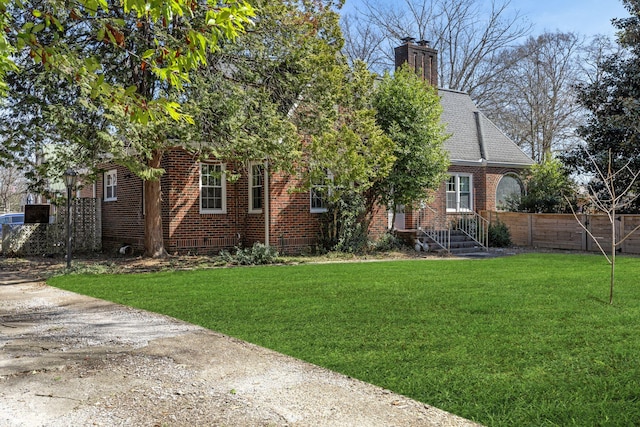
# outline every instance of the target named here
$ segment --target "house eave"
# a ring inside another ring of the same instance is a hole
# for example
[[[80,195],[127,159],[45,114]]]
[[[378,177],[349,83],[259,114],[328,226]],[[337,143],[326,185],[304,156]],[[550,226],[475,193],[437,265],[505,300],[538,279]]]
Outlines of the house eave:
[[[523,169],[531,167],[534,163],[528,163],[506,162],[487,162],[487,166],[490,167],[501,167],[518,168]]]
[[[484,166],[486,165],[486,160],[482,159],[474,160],[472,160],[450,159],[450,164],[453,166],[469,166],[473,167]]]
[[[523,169],[531,167],[533,163],[504,162],[488,161],[484,159],[472,160],[450,159],[450,164],[454,166],[487,167],[503,167],[516,168]]]

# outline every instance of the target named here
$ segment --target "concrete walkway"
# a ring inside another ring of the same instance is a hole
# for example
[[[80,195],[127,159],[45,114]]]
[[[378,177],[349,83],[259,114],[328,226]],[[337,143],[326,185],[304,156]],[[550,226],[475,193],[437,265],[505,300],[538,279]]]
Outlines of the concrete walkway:
[[[245,342],[167,317],[121,306],[49,287],[25,274],[0,268],[0,426],[207,426],[217,425],[232,426],[477,426],[470,421],[391,392]]]

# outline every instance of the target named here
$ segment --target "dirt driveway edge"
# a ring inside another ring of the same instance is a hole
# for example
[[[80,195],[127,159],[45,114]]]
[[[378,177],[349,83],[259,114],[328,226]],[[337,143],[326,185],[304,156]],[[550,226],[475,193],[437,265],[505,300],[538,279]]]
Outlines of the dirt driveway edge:
[[[470,421],[380,388],[260,347],[171,318],[114,304],[49,287],[21,273],[0,270],[0,407],[0,426],[59,426],[82,425],[117,426],[478,426]]]

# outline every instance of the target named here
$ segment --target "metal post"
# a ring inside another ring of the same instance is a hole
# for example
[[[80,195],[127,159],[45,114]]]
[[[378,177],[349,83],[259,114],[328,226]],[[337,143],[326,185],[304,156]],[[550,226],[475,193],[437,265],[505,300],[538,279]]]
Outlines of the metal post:
[[[72,238],[71,229],[72,220],[71,222],[71,202],[72,190],[71,186],[67,186],[67,222],[66,226],[67,230],[67,252],[66,256],[67,264],[67,269],[71,269]]]
[[[67,191],[67,224],[66,222],[67,230],[67,245],[66,243],[67,251],[66,257],[67,261],[67,269],[71,268],[72,239],[71,227],[72,223],[71,214],[71,206],[72,190],[74,189],[76,182],[77,174],[73,169],[68,169],[64,174],[64,178],[65,184]]]

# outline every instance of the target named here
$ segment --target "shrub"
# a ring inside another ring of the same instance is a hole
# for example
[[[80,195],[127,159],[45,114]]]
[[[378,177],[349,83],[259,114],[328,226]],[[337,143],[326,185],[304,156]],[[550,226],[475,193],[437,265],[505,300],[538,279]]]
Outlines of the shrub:
[[[506,224],[498,220],[498,221],[494,223],[489,225],[488,233],[489,243],[490,247],[507,247],[512,244],[511,239],[510,232]]]
[[[374,242],[373,246],[373,250],[382,252],[394,250],[401,248],[402,243],[394,233],[388,232],[383,235],[376,241]]]
[[[279,254],[273,247],[267,246],[261,243],[255,243],[251,248],[246,248],[236,247],[233,255],[227,251],[221,251],[220,256],[227,262],[240,265],[263,265],[277,263]]]
[[[329,204],[327,212],[323,216],[323,227],[320,240],[323,247],[327,250],[348,253],[361,253],[366,250],[368,242],[366,215],[366,209],[364,199],[361,195],[355,192],[345,192],[341,198]]]

